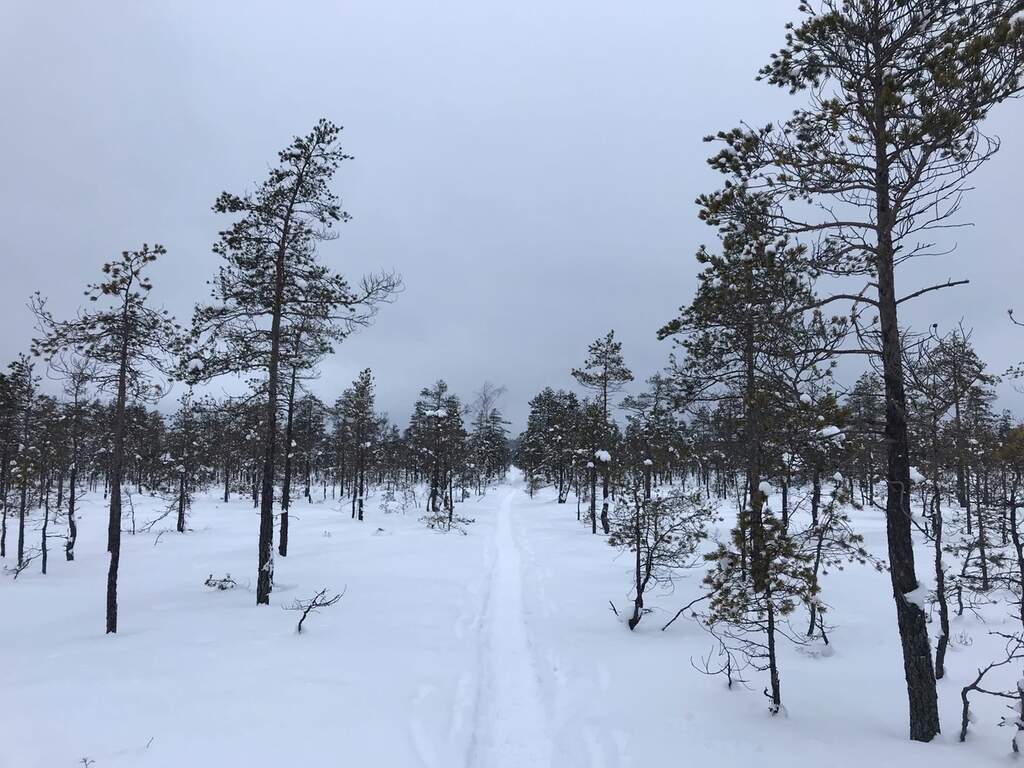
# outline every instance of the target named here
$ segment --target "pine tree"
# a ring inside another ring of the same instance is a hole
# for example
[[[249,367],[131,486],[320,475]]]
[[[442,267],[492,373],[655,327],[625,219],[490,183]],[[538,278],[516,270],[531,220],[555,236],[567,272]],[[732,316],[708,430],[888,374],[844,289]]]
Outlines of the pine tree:
[[[655,473],[665,474],[670,473],[674,455],[678,453],[676,442],[683,426],[678,422],[673,408],[670,381],[665,377],[657,374],[648,379],[648,390],[637,395],[624,398],[622,408],[627,411],[626,443],[635,469],[639,468],[644,478],[644,498],[650,499]]]
[[[22,400],[22,386],[23,382],[20,359],[9,365],[8,372],[0,372],[0,462],[0,506],[0,557],[7,557],[7,526],[9,506],[9,496],[12,480],[12,469],[15,465],[20,443],[20,421],[19,416]]]
[[[184,533],[186,529],[186,518],[191,505],[200,463],[204,457],[200,442],[202,432],[197,422],[198,405],[191,387],[188,387],[179,398],[179,406],[173,417],[168,436],[167,455],[170,472],[170,481],[176,487],[172,504],[175,514],[175,528],[177,532]]]
[[[776,207],[775,231],[815,237],[814,264],[823,273],[864,278],[868,284],[823,300],[850,300],[861,346],[856,353],[874,354],[880,359],[886,396],[887,504],[889,559],[908,689],[911,739],[929,742],[939,731],[936,689],[924,612],[904,596],[917,591],[909,506],[910,464],[902,339],[897,307],[914,297],[956,284],[949,281],[898,295],[895,267],[933,248],[922,232],[942,227],[957,211],[970,174],[994,154],[999,143],[982,135],[978,128],[993,106],[1019,92],[1024,62],[1024,27],[1020,0],[938,0],[928,3],[909,3],[904,0],[821,0],[800,4],[805,19],[787,33],[785,46],[760,73],[762,78],[793,93],[807,92],[809,101],[782,125],[735,129],[716,136],[727,145],[710,160],[713,167],[741,180],[701,199],[702,215],[713,222],[747,191],[763,191]]]
[[[280,371],[284,362],[288,329],[302,328],[306,344],[324,353],[359,325],[367,323],[380,302],[388,300],[400,283],[396,276],[385,274],[368,277],[355,289],[317,260],[316,244],[328,238],[331,226],[349,219],[329,186],[340,163],[351,158],[338,145],[341,128],[322,119],[307,136],[298,137],[278,155],[278,164],[254,193],[242,196],[222,192],[213,210],[236,217],[213,249],[224,261],[212,286],[213,304],[196,309],[193,334],[195,348],[187,365],[194,380],[231,372],[262,371],[267,378],[263,434],[256,604],[269,604],[273,575],[273,512],[276,460],[279,453],[278,423]]]
[[[172,357],[180,347],[178,327],[166,311],[153,308],[148,301],[152,283],[144,271],[166,250],[161,246],[143,245],[140,250],[123,252],[120,259],[103,265],[104,281],[87,286],[85,293],[93,303],[106,302],[108,307],[80,312],[75,320],[55,321],[38,294],[33,300],[33,307],[44,335],[33,342],[33,351],[50,360],[62,352],[72,351],[95,365],[95,383],[97,387],[114,393],[110,462],[108,472],[110,482],[108,536],[109,566],[107,583],[106,632],[117,632],[117,590],[122,514],[122,488],[126,467],[126,443],[128,439],[128,399],[140,402],[158,400],[166,388],[157,381],[159,375],[169,375],[172,369]]]
[[[674,576],[682,569],[692,566],[698,559],[696,553],[699,545],[707,536],[707,527],[713,517],[713,508],[701,500],[699,494],[676,493],[651,495],[649,477],[635,469],[629,473],[624,494],[620,496],[616,505],[609,542],[612,546],[634,553],[633,611],[627,623],[630,630],[634,630],[644,616],[644,595],[653,587],[671,588]]]
[[[572,370],[572,375],[581,386],[596,393],[596,400],[601,409],[602,425],[601,444],[593,454],[593,460],[601,467],[602,487],[602,501],[601,524],[605,534],[610,533],[609,506],[610,482],[612,454],[610,450],[613,433],[610,416],[610,396],[619,391],[627,383],[633,380],[633,375],[624,362],[621,343],[615,341],[613,329],[604,337],[596,340],[588,347],[588,355],[582,367]],[[592,495],[592,507],[595,502]]]
[[[40,555],[41,573],[45,575],[48,569],[51,508],[51,502],[53,494],[53,480],[62,459],[64,440],[62,419],[60,417],[60,407],[56,399],[47,395],[39,394],[33,407],[34,425],[31,438],[31,451],[34,461],[34,467],[38,492],[38,506],[42,511],[39,551]]]
[[[800,643],[800,638],[789,625],[788,618],[800,604],[809,604],[817,599],[817,591],[811,571],[811,557],[783,528],[780,517],[773,513],[772,504],[766,499],[762,509],[761,569],[759,585],[752,589],[754,583],[738,552],[746,533],[740,525],[732,530],[732,549],[722,543],[705,557],[713,565],[704,579],[711,597],[704,622],[722,644],[729,655],[738,654],[757,669],[769,672],[769,686],[764,690],[773,716],[782,710],[781,678],[778,657],[778,644],[781,637]]]
[[[826,319],[818,310],[807,317],[800,309],[814,304],[814,295],[804,262],[805,250],[784,237],[771,236],[771,216],[762,198],[737,196],[735,209],[717,219],[722,240],[722,254],[713,254],[703,247],[697,253],[698,262],[705,265],[694,301],[659,331],[659,338],[674,338],[686,355],[682,361],[673,358],[671,371],[678,397],[684,403],[732,403],[738,410],[739,451],[745,466],[745,505],[741,507],[740,532],[746,532],[740,551],[742,565],[749,559],[754,590],[765,587],[764,533],[761,521],[762,483],[771,473],[773,445],[781,443],[792,419],[806,408],[807,388],[819,386],[835,363],[829,359],[845,334],[845,324],[836,318]],[[783,510],[783,525],[788,510]]]
[[[32,477],[39,464],[37,428],[41,426],[38,422],[36,412],[39,378],[34,371],[34,363],[30,357],[22,354],[10,365],[7,379],[9,400],[12,418],[12,436],[16,442],[10,458],[10,481],[15,487],[18,499],[17,559],[16,566],[19,571],[27,566],[26,545],[26,521]]]
[[[881,379],[872,372],[866,372],[859,377],[844,399],[844,406],[848,414],[850,427],[847,431],[847,446],[851,456],[860,488],[861,504],[875,505],[875,486],[880,470],[879,456],[884,455],[884,393]]]
[[[476,394],[469,411],[473,414],[468,446],[470,462],[468,467],[471,481],[475,484],[477,493],[483,493],[483,485],[504,474],[509,464],[509,459],[507,422],[497,407],[497,402],[505,392],[505,388],[485,382]]]
[[[572,483],[579,446],[580,402],[574,393],[547,387],[531,400],[526,430],[520,436],[517,462],[529,477],[543,477],[547,483],[555,484],[558,492],[558,503],[565,503]],[[586,451],[587,456],[592,456],[594,451]]]
[[[364,520],[364,498],[366,490],[366,476],[367,462],[375,447],[378,430],[378,419],[374,409],[375,394],[373,377],[370,369],[364,369],[353,383],[345,402],[344,417],[353,446],[354,458],[351,511],[352,517],[360,521]]]
[[[477,412],[468,441],[468,447],[471,463],[469,468],[478,493],[482,493],[484,484],[502,476],[507,470],[509,462],[508,435],[508,422],[497,408],[492,407],[486,414]]]
[[[450,394],[447,383],[440,379],[431,387],[424,388],[415,404],[407,434],[407,439],[416,457],[416,462],[423,470],[429,485],[428,508],[428,519],[451,529],[454,521],[454,502],[452,491],[455,477],[462,469],[466,459],[466,433],[463,425],[461,404],[457,396]],[[443,505],[446,514],[441,514]]]
[[[85,454],[83,449],[90,433],[96,431],[96,425],[90,419],[88,396],[89,389],[96,375],[96,366],[87,359],[74,355],[61,355],[51,361],[51,368],[63,381],[65,400],[63,415],[66,425],[65,435],[68,453],[67,482],[67,512],[68,530],[65,542],[65,557],[67,561],[74,561],[74,549],[77,538],[77,522],[76,518],[80,469]]]

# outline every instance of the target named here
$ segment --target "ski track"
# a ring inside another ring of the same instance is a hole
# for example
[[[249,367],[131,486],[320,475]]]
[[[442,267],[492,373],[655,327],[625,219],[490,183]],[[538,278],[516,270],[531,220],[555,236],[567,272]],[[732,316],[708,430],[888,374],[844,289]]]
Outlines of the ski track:
[[[623,768],[629,765],[628,738],[625,733],[617,730],[609,731],[597,719],[580,714],[591,708],[594,702],[606,697],[611,687],[611,673],[603,662],[586,658],[573,658],[572,653],[563,658],[564,649],[557,644],[543,644],[541,676],[552,749],[551,764],[576,768]],[[549,567],[537,557],[527,532],[530,526],[515,526],[513,532],[525,568],[522,572],[525,587],[528,591],[530,610],[526,612],[540,617],[546,624],[557,620],[560,612],[547,587],[553,576]],[[573,690],[569,680],[575,680],[577,688]]]
[[[523,607],[522,555],[513,530],[512,504],[519,491],[510,489],[497,511],[493,567],[481,630],[482,664],[476,710],[476,725],[467,768],[546,768],[551,766],[551,739],[545,724],[546,711],[536,665],[527,630]]]
[[[457,640],[476,639],[467,667],[449,696],[432,684],[420,685],[411,707],[410,734],[415,753],[422,768],[551,768],[558,765],[579,768],[624,768],[630,765],[627,734],[618,730],[607,731],[595,717],[582,717],[579,708],[592,698],[606,696],[612,684],[609,668],[599,660],[566,663],[561,647],[535,647],[529,625],[531,617],[549,621],[559,612],[547,589],[552,572],[539,562],[531,545],[528,526],[519,525],[514,503],[521,490],[509,487],[494,511],[494,533],[484,548],[485,575],[466,587],[466,604],[451,626]],[[575,676],[582,689],[572,693],[569,682]]]
[[[418,691],[410,706],[408,725],[413,749],[421,768],[451,768],[465,765],[475,734],[484,649],[484,644],[477,639],[471,650],[471,661],[461,673],[450,696],[433,684],[420,684]],[[494,575],[494,544],[489,540],[484,547],[482,562],[491,564],[482,578],[473,581],[464,587],[464,603],[451,628],[453,637],[459,642],[480,636],[484,629],[484,623]]]

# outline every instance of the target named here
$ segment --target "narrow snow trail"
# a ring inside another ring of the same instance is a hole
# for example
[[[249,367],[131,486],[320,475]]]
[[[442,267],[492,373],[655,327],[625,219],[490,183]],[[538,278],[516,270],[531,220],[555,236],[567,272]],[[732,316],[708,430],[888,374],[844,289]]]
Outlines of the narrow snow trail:
[[[470,768],[544,768],[551,765],[551,741],[545,725],[545,709],[538,676],[525,622],[523,607],[521,557],[513,531],[513,501],[521,492],[512,489],[501,502],[497,515],[493,567],[484,618],[484,646],[482,675],[477,710],[477,725],[469,762]]]

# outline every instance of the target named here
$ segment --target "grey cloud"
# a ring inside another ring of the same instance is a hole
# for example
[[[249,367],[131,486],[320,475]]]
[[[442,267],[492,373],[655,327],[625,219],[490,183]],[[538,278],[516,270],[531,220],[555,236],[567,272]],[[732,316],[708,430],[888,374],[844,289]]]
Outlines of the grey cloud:
[[[443,2],[306,2],[302,3],[8,3],[0,13],[0,96],[5,112],[0,138],[7,151],[0,201],[0,247],[4,268],[0,357],[8,359],[27,346],[32,324],[23,299],[39,288],[59,306],[77,303],[82,287],[110,255],[144,241],[164,243],[171,252],[155,273],[156,291],[178,315],[186,317],[217,265],[209,249],[220,223],[209,207],[221,189],[239,190],[261,177],[276,150],[323,115],[345,125],[345,146],[357,158],[342,168],[337,187],[354,218],[323,251],[330,264],[349,275],[390,266],[404,273],[407,289],[371,329],[345,343],[312,387],[332,398],[366,365],[377,373],[380,404],[402,423],[419,388],[442,376],[467,397],[485,378],[509,386],[503,405],[519,427],[529,398],[545,384],[569,386],[568,368],[582,360],[588,341],[614,327],[640,378],[662,367],[670,349],[653,334],[692,295],[695,247],[714,235],[696,219],[693,198],[718,181],[705,167],[702,135],[745,119],[757,122],[784,116],[792,106],[784,93],[753,81],[757,68],[778,45],[796,4],[788,0],[720,2]],[[1024,168],[1024,104],[1002,107],[988,127],[1005,138],[1004,150],[977,178],[963,215],[976,226],[949,234],[959,243],[957,255],[911,269],[910,279],[966,275],[972,285],[922,301],[907,317],[916,324],[963,318],[976,327],[975,342],[995,372],[1019,358],[1024,333],[1009,326],[1004,310],[1016,301],[1022,274],[1019,244],[1020,179]],[[1021,399],[1005,386],[1009,405]]]

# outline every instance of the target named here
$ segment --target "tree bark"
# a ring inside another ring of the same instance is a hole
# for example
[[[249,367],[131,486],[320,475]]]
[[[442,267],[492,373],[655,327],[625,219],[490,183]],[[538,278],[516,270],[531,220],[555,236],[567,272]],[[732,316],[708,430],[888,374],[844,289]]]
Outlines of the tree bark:
[[[609,468],[606,461],[602,475],[602,502],[601,521],[603,533],[607,535],[610,531],[609,506]]]
[[[8,502],[7,498],[9,482],[9,459],[7,451],[5,449],[0,460],[2,460],[2,466],[0,466],[0,557],[6,557],[7,520],[8,512]]]
[[[41,532],[41,571],[44,576],[47,572],[48,560],[48,542],[47,544],[49,521],[49,505],[50,483],[49,473],[45,472],[46,478],[43,483],[44,491],[44,498],[43,509],[44,513],[43,524]]]
[[[597,533],[596,499],[597,485],[597,479],[596,466],[592,465],[590,468],[590,515],[592,526],[592,535]]]
[[[112,440],[112,448],[109,483],[110,487],[109,498],[108,543],[109,561],[106,596],[106,633],[116,633],[118,620],[117,587],[120,554],[122,505],[122,482],[125,446],[128,351],[129,334],[126,299],[122,322],[122,335]]]
[[[27,497],[28,493],[27,488],[28,483],[23,471],[20,481],[20,493],[17,548],[17,564],[20,569],[24,562],[25,534],[25,528],[27,504]]]
[[[287,417],[285,439],[285,448],[286,452],[281,500],[281,509],[278,553],[283,557],[287,557],[289,528],[289,517],[292,471],[293,416],[297,374],[297,368],[293,365],[291,373],[287,409]]]
[[[887,484],[886,515],[889,562],[907,685],[910,721],[910,736],[912,740],[927,742],[940,732],[935,678],[924,610],[904,597],[919,587],[915,571],[911,522],[909,446],[901,338],[898,323],[894,276],[894,259],[892,233],[893,214],[890,208],[888,141],[884,112],[883,73],[879,63],[875,75],[875,177],[877,242],[875,255],[878,285],[877,289],[885,401],[885,431],[887,454]],[[876,50],[876,63],[883,59]]]
[[[934,491],[933,510],[934,557],[936,581],[936,592],[939,610],[940,628],[940,635],[937,642],[935,661],[935,679],[941,679],[944,675],[944,662],[949,642],[949,634],[950,630],[948,605],[946,597],[945,572],[942,560],[943,525],[941,505],[941,496],[937,487]]]
[[[766,603],[766,615],[767,621],[766,625],[771,692],[770,696],[771,702],[770,710],[772,714],[777,714],[782,707],[780,676],[777,662],[776,643],[775,617],[773,599],[770,588],[765,590]]]
[[[74,548],[77,537],[77,523],[75,518],[76,510],[77,460],[77,443],[74,443],[72,451],[73,455],[73,462],[69,472],[68,485],[68,536],[65,546],[65,551],[66,561],[74,561]]]

